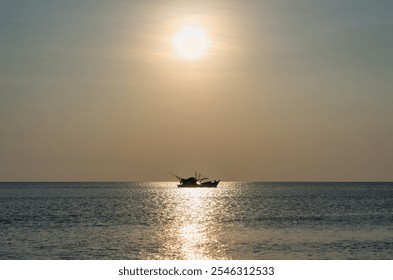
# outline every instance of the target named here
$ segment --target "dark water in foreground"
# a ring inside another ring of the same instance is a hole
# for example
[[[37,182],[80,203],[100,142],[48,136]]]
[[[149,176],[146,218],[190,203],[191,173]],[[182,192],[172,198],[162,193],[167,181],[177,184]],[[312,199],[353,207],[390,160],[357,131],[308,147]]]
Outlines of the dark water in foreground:
[[[196,189],[176,188],[176,183],[0,183],[0,259],[393,259],[393,183],[224,183],[217,188]]]

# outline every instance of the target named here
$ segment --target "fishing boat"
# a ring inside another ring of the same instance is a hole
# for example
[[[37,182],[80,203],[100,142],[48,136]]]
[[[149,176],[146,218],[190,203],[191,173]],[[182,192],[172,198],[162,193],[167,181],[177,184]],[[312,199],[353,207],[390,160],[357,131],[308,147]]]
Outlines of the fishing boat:
[[[219,184],[220,180],[209,180],[209,178],[205,177],[204,178],[202,174],[198,174],[196,171],[193,177],[186,178],[182,178],[173,173],[172,173],[179,181],[178,187],[215,187]]]

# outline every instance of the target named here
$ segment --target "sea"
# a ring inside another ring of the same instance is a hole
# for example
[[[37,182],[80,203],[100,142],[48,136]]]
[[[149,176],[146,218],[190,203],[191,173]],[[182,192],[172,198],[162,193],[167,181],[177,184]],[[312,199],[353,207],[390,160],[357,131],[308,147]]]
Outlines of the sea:
[[[393,182],[370,182],[326,182],[322,183],[310,182],[221,182],[217,188],[177,188],[176,182],[159,182],[143,183],[127,182],[0,183],[0,259],[19,260],[43,259],[50,260],[64,259],[91,260],[101,259],[110,260],[134,259],[142,260],[183,260],[194,259],[277,260],[298,259],[302,260],[325,259],[345,260],[352,259],[393,259]]]

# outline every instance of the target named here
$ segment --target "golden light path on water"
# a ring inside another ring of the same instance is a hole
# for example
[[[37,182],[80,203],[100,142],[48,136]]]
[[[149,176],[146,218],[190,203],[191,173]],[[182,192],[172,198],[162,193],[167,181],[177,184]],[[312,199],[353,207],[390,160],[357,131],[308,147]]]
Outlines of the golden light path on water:
[[[166,215],[169,221],[164,227],[159,230],[158,236],[159,242],[163,244],[163,249],[157,254],[150,255],[148,259],[182,259],[184,260],[197,259],[201,260],[206,259],[228,259],[225,252],[225,245],[219,240],[220,230],[214,220],[222,210],[216,198],[217,189],[201,188],[172,188],[166,190],[169,192],[168,197],[170,201],[168,207],[165,208],[163,215]]]
[[[213,238],[211,235],[212,231],[211,224],[209,220],[209,206],[211,206],[210,200],[204,194],[208,191],[205,189],[188,189],[183,193],[189,197],[185,200],[185,204],[181,205],[183,214],[187,210],[187,219],[183,219],[182,223],[179,226],[179,239],[181,246],[181,252],[185,259],[210,259],[212,254],[210,250],[209,245]]]

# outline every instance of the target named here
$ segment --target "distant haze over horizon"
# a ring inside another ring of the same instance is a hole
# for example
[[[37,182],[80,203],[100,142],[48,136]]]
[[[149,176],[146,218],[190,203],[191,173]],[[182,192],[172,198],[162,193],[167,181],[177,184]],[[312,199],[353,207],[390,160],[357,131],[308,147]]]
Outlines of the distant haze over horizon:
[[[212,179],[227,181],[393,181],[393,0],[329,0],[260,0],[165,1],[43,0],[0,1],[0,181],[175,181],[169,171],[184,177],[192,176],[195,170]]]

